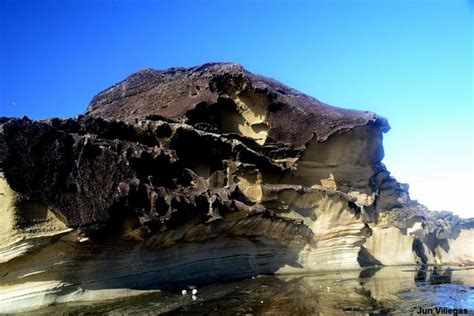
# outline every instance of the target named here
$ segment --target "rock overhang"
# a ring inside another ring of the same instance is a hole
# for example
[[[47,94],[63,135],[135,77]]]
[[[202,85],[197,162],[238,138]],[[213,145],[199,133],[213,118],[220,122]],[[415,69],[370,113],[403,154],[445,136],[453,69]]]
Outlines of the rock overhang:
[[[473,233],[472,221],[459,219],[449,213],[433,213],[409,197],[408,188],[394,179],[383,164],[382,134],[390,129],[386,119],[370,112],[342,109],[328,105],[271,79],[248,72],[242,66],[231,63],[212,63],[189,68],[172,68],[162,71],[150,69],[141,70],[95,96],[84,115],[68,119],[35,120],[8,118],[0,118],[0,165],[4,194],[0,196],[2,212],[10,214],[8,231],[27,238],[25,244],[5,244],[0,253],[10,258],[26,255],[41,247],[64,247],[77,234],[96,248],[106,239],[124,247],[136,246],[139,252],[136,267],[151,268],[139,259],[149,256],[159,261],[160,253],[166,254],[160,266],[171,274],[173,265],[185,262],[199,268],[209,280],[219,280],[228,273],[235,279],[262,273],[279,273],[347,269],[357,269],[365,266],[428,263],[468,263],[474,261],[472,248],[461,246]],[[16,196],[36,206],[24,208],[30,212],[38,210],[47,215],[31,226],[15,214],[25,214],[18,209],[26,206],[5,196]],[[233,256],[238,264],[220,267],[218,277],[210,270],[218,261]],[[170,254],[185,248],[200,257],[193,262],[190,255],[172,261]],[[78,254],[73,246],[70,252],[74,264],[86,257],[94,261],[89,250]],[[117,273],[116,278],[129,285],[132,277]],[[161,287],[170,280],[158,273],[154,276],[161,279]],[[190,283],[193,277],[180,270],[183,279]],[[71,270],[64,278],[69,282],[74,274]],[[120,261],[120,250],[112,255]],[[220,257],[212,248],[223,250]],[[27,225],[19,230],[18,223]],[[26,252],[12,252],[21,248]]]

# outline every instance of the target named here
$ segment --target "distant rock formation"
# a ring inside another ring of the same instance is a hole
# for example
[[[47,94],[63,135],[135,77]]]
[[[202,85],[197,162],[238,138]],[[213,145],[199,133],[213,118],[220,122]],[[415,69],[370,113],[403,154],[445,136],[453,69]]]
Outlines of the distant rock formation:
[[[67,119],[30,120],[26,118],[1,118],[0,124],[0,281],[11,286],[7,296],[0,291],[0,302],[19,302],[28,308],[35,305],[25,298],[25,284],[38,286],[37,299],[43,303],[81,299],[87,291],[122,288],[149,290],[238,279],[260,274],[352,269],[381,265],[428,264],[469,264],[474,262],[474,221],[461,219],[449,212],[433,212],[409,198],[407,185],[396,182],[383,165],[382,135],[390,129],[386,119],[369,112],[342,109],[325,104],[271,79],[250,73],[239,65],[230,63],[213,63],[191,68],[173,68],[163,71],[147,69],[138,72],[94,97],[85,115]]]

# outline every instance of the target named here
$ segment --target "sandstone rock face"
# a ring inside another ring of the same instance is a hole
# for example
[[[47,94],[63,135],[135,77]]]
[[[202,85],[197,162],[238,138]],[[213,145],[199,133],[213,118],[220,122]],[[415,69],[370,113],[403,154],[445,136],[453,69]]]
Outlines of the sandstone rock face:
[[[174,68],[163,71],[148,69],[140,71],[94,97],[85,115],[67,119],[30,120],[26,118],[1,120],[0,131],[0,279],[7,289],[0,289],[0,302],[25,301],[25,282],[35,282],[37,302],[51,302],[40,297],[55,293],[59,301],[79,297],[70,293],[125,288],[145,290],[175,287],[248,277],[259,274],[351,269],[377,265],[396,265],[424,263],[474,263],[474,221],[461,219],[447,212],[432,212],[408,197],[408,186],[397,182],[383,165],[383,133],[389,130],[388,121],[372,113],[332,107],[273,80],[248,72],[237,64],[217,63],[191,68]],[[8,287],[20,290],[8,292]]]

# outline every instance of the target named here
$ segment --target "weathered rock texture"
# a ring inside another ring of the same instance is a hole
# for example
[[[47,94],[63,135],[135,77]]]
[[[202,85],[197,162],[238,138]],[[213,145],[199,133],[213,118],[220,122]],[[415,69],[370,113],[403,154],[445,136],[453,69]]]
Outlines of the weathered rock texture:
[[[0,219],[0,263],[0,281],[13,286],[19,283],[62,281],[59,292],[71,293],[80,289],[129,288],[150,289],[235,279],[265,273],[352,269],[375,265],[394,265],[424,263],[474,263],[473,221],[463,220],[448,212],[434,213],[409,198],[408,186],[397,182],[381,162],[383,157],[382,136],[389,128],[387,120],[372,113],[332,107],[273,80],[250,73],[237,64],[217,63],[191,68],[173,68],[163,71],[147,69],[138,72],[94,97],[85,115],[69,119],[30,120],[26,118],[1,120],[0,135]]]

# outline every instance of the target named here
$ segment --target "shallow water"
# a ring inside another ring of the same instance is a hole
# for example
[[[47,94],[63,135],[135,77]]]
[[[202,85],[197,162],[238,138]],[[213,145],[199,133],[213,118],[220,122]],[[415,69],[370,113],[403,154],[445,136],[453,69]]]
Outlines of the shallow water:
[[[461,309],[470,315],[474,315],[474,268],[448,267],[386,267],[376,270],[353,271],[283,276],[262,276],[231,283],[210,285],[199,289],[197,295],[193,298],[192,294],[182,295],[180,291],[153,293],[127,299],[84,304],[78,303],[59,304],[38,310],[30,314],[48,315],[61,313],[72,314],[85,313],[118,314],[213,315],[354,315],[416,314],[420,307],[424,309],[443,307]]]

